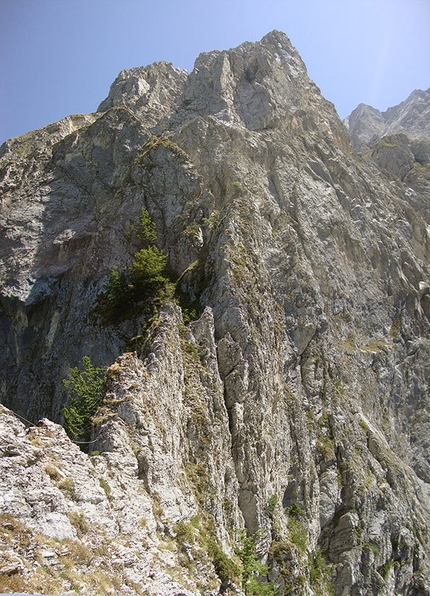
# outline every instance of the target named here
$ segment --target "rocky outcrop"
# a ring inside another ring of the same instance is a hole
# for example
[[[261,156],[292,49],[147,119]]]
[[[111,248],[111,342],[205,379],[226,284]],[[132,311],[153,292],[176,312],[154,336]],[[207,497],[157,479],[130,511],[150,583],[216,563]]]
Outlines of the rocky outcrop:
[[[123,107],[132,110],[134,114],[144,121],[147,127],[151,127],[158,123],[162,118],[169,114],[176,104],[182,93],[187,79],[187,72],[176,68],[172,64],[165,62],[160,62],[144,67],[140,67],[122,71],[112,85],[108,96],[100,105],[97,111],[102,113],[114,107]]]
[[[6,408],[1,417],[8,429],[2,475],[7,479],[18,473],[23,480],[13,491],[8,479],[0,506],[10,564],[5,577],[37,587],[31,556],[39,547],[33,534],[35,519],[53,554],[53,565],[43,559],[39,573],[56,579],[55,589],[76,589],[72,576],[61,577],[61,549],[48,540],[71,541],[95,553],[91,563],[73,560],[82,591],[100,592],[85,573],[101,565],[104,593],[203,594],[240,593],[292,594],[427,594],[429,589],[430,465],[427,446],[428,416],[430,288],[427,189],[421,179],[412,187],[412,170],[393,181],[354,151],[334,108],[309,79],[302,61],[284,34],[273,31],[257,43],[200,55],[189,77],[165,63],[122,72],[97,115],[72,119],[76,127],[67,133],[63,123],[9,142],[3,149],[1,330],[4,344],[2,394],[3,405],[35,423],[41,416],[62,423],[61,406],[68,399],[60,379],[86,355],[106,370],[105,396],[94,421],[91,456],[79,452],[54,422],[26,430]],[[167,256],[179,306],[169,302],[150,318],[142,300],[113,321],[99,316],[97,301],[113,267],[129,269],[140,243],[135,229],[143,207],[156,224],[158,246]],[[45,468],[56,465],[42,444],[37,464],[31,439],[35,432],[45,442],[48,428],[53,433],[65,468],[58,477]],[[400,137],[399,162],[423,159],[427,145]],[[41,511],[34,508],[37,481],[54,497]],[[257,588],[246,580],[256,575],[256,557],[263,563]],[[76,482],[73,492],[61,488],[62,474]],[[242,527],[248,532],[251,558],[245,559]],[[109,570],[117,560],[123,567],[116,581]],[[58,536],[45,520],[58,516]],[[26,460],[6,456],[24,449]],[[16,520],[18,501],[27,513]],[[30,540],[27,546],[13,532]]]
[[[0,523],[7,533],[2,534],[5,560],[1,591],[39,590],[43,593],[78,589],[87,593],[154,594],[197,594],[203,585],[205,594],[217,594],[220,584],[222,547],[230,556],[233,552],[228,529],[244,525],[236,497],[238,490],[231,453],[231,441],[222,385],[217,370],[213,319],[208,308],[189,330],[184,327],[179,308],[172,305],[162,311],[152,343],[149,357],[143,361],[132,353],[122,355],[107,371],[106,396],[98,415],[90,455],[83,454],[77,445],[71,444],[62,427],[45,419],[27,430],[12,412],[0,405],[1,443]]]

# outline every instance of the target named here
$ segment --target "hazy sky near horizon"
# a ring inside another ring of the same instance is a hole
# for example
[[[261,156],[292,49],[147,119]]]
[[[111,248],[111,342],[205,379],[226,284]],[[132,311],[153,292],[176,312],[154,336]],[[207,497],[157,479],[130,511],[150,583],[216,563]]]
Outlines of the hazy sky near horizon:
[[[190,72],[199,53],[216,49],[221,50],[234,47],[245,41],[257,41],[273,29],[285,31],[307,65],[309,75],[320,88],[324,96],[335,104],[341,118],[345,118],[359,103],[367,103],[383,111],[403,101],[415,88],[430,88],[430,0],[123,0],[0,0],[0,144],[6,139],[46,125],[70,114],[94,112],[108,93],[110,85],[121,70],[165,60]]]

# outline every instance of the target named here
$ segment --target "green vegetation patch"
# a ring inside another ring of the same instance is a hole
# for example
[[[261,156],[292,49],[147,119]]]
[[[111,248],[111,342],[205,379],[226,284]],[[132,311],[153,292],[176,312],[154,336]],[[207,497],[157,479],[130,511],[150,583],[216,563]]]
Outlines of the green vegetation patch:
[[[208,527],[202,527],[199,517],[197,515],[187,523],[183,521],[178,522],[174,527],[176,535],[176,541],[181,551],[186,552],[187,549],[192,549],[197,547],[207,553],[221,582],[226,582],[230,580],[234,582],[238,582],[240,575],[240,568],[237,563],[228,557],[224,552],[215,537],[215,533],[212,522],[208,519],[205,525]],[[196,550],[192,555],[201,556],[201,551]]]
[[[236,548],[236,553],[242,564],[242,588],[247,596],[275,596],[277,589],[275,585],[267,581],[268,569],[267,565],[263,564],[258,558],[256,550],[256,544],[261,533],[257,531],[255,534],[248,536],[245,530],[240,533],[240,547]]]
[[[308,555],[308,566],[310,583],[315,593],[319,596],[323,596],[326,594],[330,595],[334,594],[334,587],[330,568],[325,561],[320,550],[317,548],[314,555]]]
[[[190,301],[186,293],[180,289],[178,276],[169,268],[167,256],[156,244],[157,240],[156,227],[147,210],[142,208],[138,223],[130,226],[128,238],[137,242],[140,246],[139,250],[134,253],[132,262],[130,267],[124,268],[113,267],[102,291],[97,296],[94,314],[106,325],[114,325],[138,316],[143,316],[149,322],[157,315],[161,307],[168,301],[174,302],[181,306],[185,322],[195,319],[201,310],[197,301]]]

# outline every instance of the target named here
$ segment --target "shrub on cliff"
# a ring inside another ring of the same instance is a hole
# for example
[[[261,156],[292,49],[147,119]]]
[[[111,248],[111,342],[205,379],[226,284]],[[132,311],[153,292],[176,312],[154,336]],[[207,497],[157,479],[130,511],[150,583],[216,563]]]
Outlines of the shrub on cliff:
[[[91,427],[91,421],[100,403],[102,395],[104,383],[104,372],[102,368],[94,367],[89,357],[85,355],[82,360],[83,370],[77,367],[71,368],[66,379],[62,381],[64,386],[69,392],[70,396],[69,405],[62,408],[65,429],[70,438],[75,441],[84,443],[90,441]]]

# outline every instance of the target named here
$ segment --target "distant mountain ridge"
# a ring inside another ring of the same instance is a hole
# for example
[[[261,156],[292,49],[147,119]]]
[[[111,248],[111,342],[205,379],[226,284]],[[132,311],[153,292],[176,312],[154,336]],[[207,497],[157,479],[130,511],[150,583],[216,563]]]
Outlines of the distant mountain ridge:
[[[430,137],[430,88],[426,90],[416,90],[411,93],[406,100],[395,106],[388,108],[384,113],[366,104],[359,104],[348,117],[345,122],[349,131],[352,144],[358,151],[363,152],[372,147],[378,139],[389,134],[404,133],[414,139],[424,136]]]
[[[361,153],[366,160],[376,165],[384,174],[394,181],[401,180],[408,190],[410,203],[415,205],[416,211],[423,217],[425,221],[429,221],[430,211],[430,205],[428,201],[414,200],[418,196],[430,196],[430,88],[425,91],[419,90],[413,91],[405,101],[382,112],[370,106],[360,104],[345,121],[350,134],[351,142],[355,149]]]

